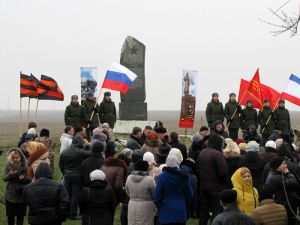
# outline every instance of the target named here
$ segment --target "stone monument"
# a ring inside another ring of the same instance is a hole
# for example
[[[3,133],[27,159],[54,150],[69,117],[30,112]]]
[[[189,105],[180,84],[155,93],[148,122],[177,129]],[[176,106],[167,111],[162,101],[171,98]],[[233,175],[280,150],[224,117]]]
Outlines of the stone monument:
[[[145,102],[146,98],[145,83],[145,45],[133,37],[128,36],[125,41],[122,47],[121,53],[120,64],[126,67],[136,74],[137,77],[126,94],[121,94],[121,101],[119,104],[119,120],[147,120],[147,103]]]

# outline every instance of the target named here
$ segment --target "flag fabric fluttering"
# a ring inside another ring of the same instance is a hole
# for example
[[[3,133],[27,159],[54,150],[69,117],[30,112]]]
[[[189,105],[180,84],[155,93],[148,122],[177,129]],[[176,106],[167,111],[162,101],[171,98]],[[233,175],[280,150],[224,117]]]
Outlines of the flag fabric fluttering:
[[[261,83],[261,87],[262,99],[263,101],[268,99],[270,102],[270,106],[271,108],[275,108],[277,104],[277,102],[281,95],[281,93],[266,85],[262,84]],[[240,95],[238,96],[241,96],[250,84],[250,82],[246,80],[242,79],[241,78],[240,89]],[[246,105],[246,99],[251,99],[251,96],[247,95],[247,92],[244,99],[242,102],[239,103],[244,106]],[[257,108],[260,106],[257,104],[253,107]]]
[[[289,79],[286,89],[283,92],[281,98],[282,98],[299,106],[300,106],[300,77],[296,76],[297,75],[292,74]]]
[[[105,88],[117,91],[119,91],[125,95],[128,91],[133,82],[137,77],[138,76],[127,68],[119,64],[115,63],[114,63],[110,65],[109,69],[108,69],[104,80],[101,88]]]
[[[249,81],[249,85],[246,85],[245,82],[242,86],[242,80],[239,92],[239,96],[238,100],[241,105],[246,105],[247,100],[252,100],[254,109],[255,108],[262,109],[263,104],[260,79],[259,73],[259,69],[258,68],[254,76],[250,82]]]
[[[38,94],[36,85],[34,78],[31,76],[20,73],[20,96],[21,98],[25,97],[34,98],[38,98]]]
[[[64,95],[62,91],[55,80],[54,79],[50,77],[45,75],[41,75],[40,83],[39,84],[37,88],[37,90],[39,94],[39,100],[48,100],[63,101],[64,99]]]

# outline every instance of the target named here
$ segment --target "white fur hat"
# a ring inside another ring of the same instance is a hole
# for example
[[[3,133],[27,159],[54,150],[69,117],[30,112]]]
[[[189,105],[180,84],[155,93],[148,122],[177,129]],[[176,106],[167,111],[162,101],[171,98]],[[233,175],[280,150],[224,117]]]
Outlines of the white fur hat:
[[[99,170],[95,170],[91,172],[90,175],[90,180],[92,181],[96,180],[100,180],[104,181],[106,177],[106,175],[103,171]]]
[[[166,160],[166,163],[167,167],[172,167],[170,168],[178,167],[180,166],[180,162],[179,164],[178,161],[177,157],[173,155],[169,155]]]
[[[177,157],[177,160],[179,164],[180,165],[183,160],[183,158],[182,154],[180,150],[176,148],[172,148],[170,151],[168,156],[172,155],[173,156]]]
[[[153,153],[149,152],[146,152],[143,156],[143,160],[148,162],[149,165],[153,164],[157,164],[156,163]]]
[[[265,145],[265,147],[269,147],[275,149],[276,149],[276,143],[274,141],[270,140],[271,141],[267,141]]]

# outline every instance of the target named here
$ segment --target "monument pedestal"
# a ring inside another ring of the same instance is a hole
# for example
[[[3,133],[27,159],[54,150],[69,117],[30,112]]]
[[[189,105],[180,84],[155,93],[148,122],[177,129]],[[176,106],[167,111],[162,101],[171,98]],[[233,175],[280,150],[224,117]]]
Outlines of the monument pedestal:
[[[136,120],[147,121],[147,103],[143,102],[120,102],[119,105],[119,118],[122,120]]]
[[[145,121],[129,120],[131,121],[123,120],[117,120],[113,131],[117,134],[129,134],[131,133],[133,128],[135,127],[139,127],[143,129],[144,129],[144,127],[148,125],[149,126],[154,127],[156,121]]]

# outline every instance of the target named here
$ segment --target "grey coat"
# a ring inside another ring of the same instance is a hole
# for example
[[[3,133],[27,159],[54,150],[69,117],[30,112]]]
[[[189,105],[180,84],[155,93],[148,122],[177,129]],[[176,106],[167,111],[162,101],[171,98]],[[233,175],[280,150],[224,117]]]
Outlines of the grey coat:
[[[155,210],[155,206],[152,200],[152,194],[155,188],[155,181],[151,176],[137,172],[133,172],[127,179],[125,187],[126,191],[130,198],[128,209],[128,225],[153,225],[154,223]]]

